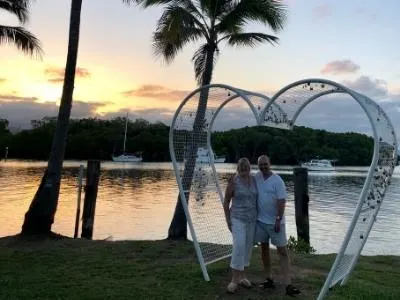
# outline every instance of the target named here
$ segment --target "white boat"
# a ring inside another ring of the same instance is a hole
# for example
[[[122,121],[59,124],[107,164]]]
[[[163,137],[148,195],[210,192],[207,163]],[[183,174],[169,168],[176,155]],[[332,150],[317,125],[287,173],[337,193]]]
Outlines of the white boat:
[[[332,160],[324,159],[312,159],[311,161],[304,163],[303,163],[300,165],[304,168],[306,168],[310,171],[335,171],[335,169],[332,164],[331,161]]]
[[[123,150],[123,154],[116,156],[112,155],[112,160],[115,162],[141,162],[143,157],[130,154],[125,153],[126,145],[127,128],[128,120],[128,112],[125,119],[125,128],[124,139]]]
[[[207,148],[203,147],[199,147],[197,151],[196,163],[209,163],[209,152]],[[215,156],[215,153],[213,153],[214,163],[224,163],[226,159],[225,156]]]
[[[129,154],[122,154],[119,156],[112,156],[112,160],[115,162],[140,162],[142,161],[142,157],[141,156],[137,156]]]
[[[214,163],[224,163],[226,160],[225,156],[215,156],[214,159]]]

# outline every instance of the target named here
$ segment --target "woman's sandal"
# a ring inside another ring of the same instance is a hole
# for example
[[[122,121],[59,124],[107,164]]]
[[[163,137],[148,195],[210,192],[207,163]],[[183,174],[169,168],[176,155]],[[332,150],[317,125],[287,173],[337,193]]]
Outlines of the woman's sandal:
[[[244,278],[240,281],[240,285],[248,289],[252,287],[252,283],[246,278]]]
[[[238,285],[237,283],[231,282],[230,282],[227,287],[227,292],[230,293],[235,293],[237,289]]]

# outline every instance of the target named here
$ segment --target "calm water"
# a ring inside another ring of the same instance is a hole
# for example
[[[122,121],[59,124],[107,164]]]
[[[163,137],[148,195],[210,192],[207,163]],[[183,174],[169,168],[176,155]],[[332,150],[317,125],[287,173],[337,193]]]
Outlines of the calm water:
[[[94,234],[94,239],[104,239],[110,237],[115,240],[128,239],[161,239],[165,237],[173,212],[178,191],[171,163],[142,163],[134,165],[128,165],[109,162],[103,162],[96,211]],[[310,215],[310,227],[311,243],[319,253],[337,252],[351,218],[365,179],[367,168],[340,168],[335,174],[309,173]],[[9,161],[0,163],[0,236],[12,235],[19,232],[24,215],[37,188],[45,167],[45,162]],[[398,166],[391,184],[367,243],[363,251],[364,255],[385,254],[400,255],[400,239],[398,235],[400,228],[400,171]],[[78,166],[86,162],[70,161],[64,163],[64,173],[58,210],[53,230],[64,235],[73,236],[76,208],[77,180]],[[291,175],[291,167],[279,167],[274,170],[283,177],[288,187],[289,195],[286,213],[288,235],[296,235],[294,215],[293,186]],[[234,173],[235,165],[229,164],[218,164],[217,169],[224,188],[229,174]]]

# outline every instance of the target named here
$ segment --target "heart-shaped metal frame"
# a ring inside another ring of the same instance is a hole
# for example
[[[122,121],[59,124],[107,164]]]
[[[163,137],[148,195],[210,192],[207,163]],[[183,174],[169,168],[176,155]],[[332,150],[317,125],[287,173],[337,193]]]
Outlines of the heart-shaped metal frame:
[[[213,84],[196,89],[182,101],[173,118],[170,130],[170,153],[179,189],[180,201],[176,208],[184,211],[197,255],[205,280],[209,280],[206,265],[227,257],[231,256],[231,236],[227,228],[222,205],[223,195],[214,163],[215,157],[211,143],[211,134],[215,120],[226,105],[231,103],[235,104],[233,109],[244,110],[243,103],[249,107],[253,114],[257,125],[261,125],[284,129],[292,129],[298,116],[307,105],[317,99],[330,94],[347,94],[359,104],[366,114],[371,124],[374,140],[374,150],[371,165],[350,224],[339,251],[319,295],[318,299],[323,299],[329,288],[340,282],[344,284],[353,269],[364,246],[380,208],[397,160],[397,145],[396,136],[392,123],[380,106],[368,97],[335,82],[323,79],[305,79],[286,86],[270,98],[262,94],[248,91],[221,84]],[[194,199],[189,201],[190,194]]]

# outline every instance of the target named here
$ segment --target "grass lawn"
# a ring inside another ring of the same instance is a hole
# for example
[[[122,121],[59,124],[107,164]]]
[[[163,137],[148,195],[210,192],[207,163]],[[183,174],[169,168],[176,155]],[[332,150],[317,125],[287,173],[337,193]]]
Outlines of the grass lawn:
[[[277,275],[278,286],[274,291],[262,290],[255,286],[249,290],[243,288],[233,295],[225,293],[230,276],[228,265],[230,260],[224,260],[209,266],[210,282],[204,282],[191,242],[149,241],[123,241],[119,242],[76,240],[71,239],[53,240],[22,239],[18,237],[0,238],[0,299],[293,299],[284,295],[284,287],[278,283],[282,279]],[[387,256],[361,257],[346,287],[339,287],[330,292],[328,299],[400,299],[400,257]],[[303,292],[297,299],[315,299],[325,279],[334,258],[334,255],[307,255],[291,254],[295,282]],[[260,282],[263,278],[258,249],[255,249],[251,268],[248,273],[251,281]],[[274,272],[278,275],[278,262],[274,254]]]

